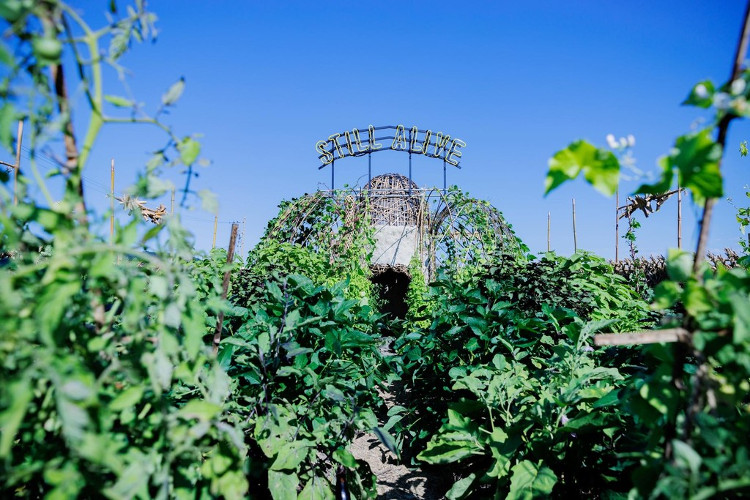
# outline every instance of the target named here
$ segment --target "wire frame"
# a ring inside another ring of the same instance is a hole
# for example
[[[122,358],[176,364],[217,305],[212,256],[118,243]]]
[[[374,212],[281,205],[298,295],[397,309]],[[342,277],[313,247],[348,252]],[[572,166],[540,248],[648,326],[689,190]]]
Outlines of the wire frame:
[[[388,173],[372,178],[364,187],[363,194],[369,195],[371,223],[376,226],[380,225],[401,226],[418,226],[423,199],[420,193],[419,186],[408,178],[400,174]]]

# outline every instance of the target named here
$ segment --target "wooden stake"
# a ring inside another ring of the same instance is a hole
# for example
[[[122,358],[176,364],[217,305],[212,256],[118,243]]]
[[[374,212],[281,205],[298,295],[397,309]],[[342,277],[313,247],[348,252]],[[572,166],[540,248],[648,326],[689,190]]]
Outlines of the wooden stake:
[[[572,206],[573,228],[574,249],[574,253],[578,252],[577,251],[577,242],[576,221],[576,213],[575,200],[573,197],[572,202]]]
[[[215,249],[216,245],[217,226],[218,224],[218,215],[216,215],[214,221],[213,236],[212,245],[212,249]]]
[[[654,330],[623,333],[617,333],[599,334],[595,335],[594,340],[595,345],[599,346],[608,345],[636,345],[654,343],[662,343],[683,342],[690,337],[690,332],[683,328],[673,328],[661,330]]]
[[[231,264],[233,260],[237,236],[238,228],[238,223],[232,223],[231,231],[226,263],[227,267],[224,274],[222,285],[222,300],[226,300],[231,274]],[[220,311],[217,319],[217,323],[213,339],[213,353],[217,355],[219,344],[220,344],[223,325],[224,311]]]
[[[547,252],[550,252],[550,238],[551,218],[551,212],[548,212],[547,227]]]
[[[619,254],[619,214],[618,210],[619,206],[619,189],[617,189],[616,192],[615,217],[615,263],[617,263],[619,259],[618,260]]]
[[[678,184],[678,190],[677,197],[678,195],[677,212],[677,248],[680,249],[682,248],[682,209],[681,205],[682,205],[681,189]]]
[[[111,193],[110,208],[111,212],[110,221],[110,243],[113,243],[114,239],[114,212],[115,180],[115,161],[112,157],[111,162]]]
[[[16,159],[14,171],[13,201],[13,205],[17,205],[18,201],[17,189],[18,182],[18,178],[20,171],[20,160],[21,150],[23,131],[23,120],[19,120],[18,125],[17,137],[16,152]]]
[[[241,247],[240,253],[242,257],[243,259],[244,257],[244,244],[245,240],[246,222],[246,217],[243,217],[242,228],[241,239],[240,237]]]

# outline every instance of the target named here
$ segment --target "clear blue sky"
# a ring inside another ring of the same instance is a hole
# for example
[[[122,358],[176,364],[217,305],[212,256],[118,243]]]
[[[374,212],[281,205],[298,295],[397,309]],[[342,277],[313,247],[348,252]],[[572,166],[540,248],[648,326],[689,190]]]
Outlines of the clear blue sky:
[[[159,1],[149,6],[159,17],[160,36],[155,44],[137,45],[122,61],[131,71],[130,85],[138,99],[155,109],[163,92],[182,75],[187,80],[184,95],[168,119],[179,136],[202,132],[203,156],[213,161],[194,182],[195,189],[212,189],[220,199],[218,244],[227,245],[230,221],[247,219],[245,253],[259,238],[280,201],[330,184],[330,170],[319,170],[315,142],[348,128],[399,124],[439,130],[465,141],[461,170],[450,169],[448,181],[497,206],[533,251],[545,250],[547,212],[552,213],[552,247],[563,255],[573,252],[571,198],[577,199],[578,246],[609,258],[614,256],[614,200],[601,196],[581,180],[563,186],[545,198],[543,192],[548,157],[580,137],[603,146],[607,134],[636,136],[635,158],[640,169],[654,172],[656,159],[669,151],[676,136],[689,131],[694,121],[707,116],[695,108],[679,106],[694,83],[709,78],[721,84],[728,78],[744,11],[744,2],[735,0],[710,1],[424,2],[359,2]],[[97,143],[86,173],[90,203],[103,211],[108,207],[109,158],[116,158],[118,191],[131,183],[151,152],[164,144],[161,136],[150,127],[108,126]],[[739,157],[739,141],[750,138],[749,122],[734,121],[723,166],[726,195],[747,206],[743,186],[750,184],[750,158]],[[642,254],[661,253],[676,245],[676,202],[671,202],[643,223],[637,239]],[[736,247],[740,236],[733,209],[724,199],[718,205],[709,248]],[[211,248],[212,214],[183,210],[185,224],[195,233],[197,248]],[[414,161],[414,180],[421,185],[442,185],[442,163],[420,157]],[[366,158],[336,162],[337,186],[355,183],[367,174]],[[408,172],[407,154],[384,152],[373,156],[373,173]],[[697,237],[696,208],[685,202],[684,245],[693,250]],[[86,20],[100,25],[107,2],[78,2]],[[107,93],[121,94],[119,84],[111,74]],[[624,182],[623,191],[633,190],[637,182]]]

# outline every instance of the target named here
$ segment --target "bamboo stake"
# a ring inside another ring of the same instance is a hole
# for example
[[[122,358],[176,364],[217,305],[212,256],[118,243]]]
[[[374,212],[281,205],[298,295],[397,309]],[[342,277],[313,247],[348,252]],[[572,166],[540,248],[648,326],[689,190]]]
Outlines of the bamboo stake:
[[[238,223],[232,223],[226,263],[227,267],[224,274],[222,285],[222,300],[226,300],[231,274],[231,264],[233,260],[237,236],[238,228]],[[220,311],[217,319],[217,323],[213,339],[213,353],[217,355],[222,332],[224,315],[224,310]]]
[[[173,188],[171,192],[170,212],[170,214],[173,214],[174,212],[175,191],[175,188]]]
[[[550,239],[551,219],[551,212],[548,212],[547,225],[547,252],[550,252]]]
[[[572,202],[572,206],[573,228],[574,249],[574,253],[578,252],[577,251],[577,241],[576,220],[576,213],[575,200],[573,197]]]
[[[619,206],[619,189],[617,189],[616,192],[615,217],[615,262],[617,265],[619,258],[619,214],[618,210]]]
[[[244,245],[245,241],[246,221],[246,217],[243,217],[242,228],[242,230],[240,238],[241,247],[240,252],[241,255],[244,259]]]
[[[218,219],[218,215],[216,215],[214,219],[213,237],[212,242],[212,249],[216,249],[216,239],[217,231]]]
[[[14,171],[13,201],[14,207],[18,202],[17,188],[18,184],[18,178],[20,171],[20,161],[21,149],[23,130],[23,120],[19,120],[18,127],[17,135],[16,154],[16,159]]]
[[[682,204],[681,189],[678,183],[678,190],[677,197],[678,195],[677,212],[677,248],[680,249],[682,248]]]
[[[115,191],[114,193],[115,185],[115,161],[113,157],[111,160],[111,190],[110,209],[111,213],[110,220],[110,243],[113,243],[114,239],[114,201]]]

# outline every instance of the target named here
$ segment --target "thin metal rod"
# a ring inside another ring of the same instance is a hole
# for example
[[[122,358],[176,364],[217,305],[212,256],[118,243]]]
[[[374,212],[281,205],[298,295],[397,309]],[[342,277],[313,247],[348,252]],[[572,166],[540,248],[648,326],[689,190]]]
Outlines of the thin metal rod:
[[[412,154],[410,150],[409,155],[409,194],[413,193],[412,192]]]
[[[14,172],[13,200],[13,204],[17,206],[18,200],[18,194],[17,196],[18,188],[18,179],[20,172],[20,160],[21,148],[23,132],[23,120],[19,120],[17,132],[16,157]]]
[[[372,176],[371,158],[371,154],[368,154],[368,185],[371,186]]]
[[[223,277],[221,298],[223,302],[227,298],[229,285],[231,274],[231,265],[234,256],[239,223],[232,223],[229,246],[227,253],[226,269]],[[217,355],[219,344],[220,344],[223,325],[224,312],[222,309],[219,313],[213,339],[213,353]]]
[[[111,182],[110,213],[111,211],[110,220],[110,243],[114,242],[114,218],[115,220],[114,211],[115,182],[115,161],[113,157],[111,160]]]
[[[334,161],[332,161],[331,164],[331,190],[334,191],[335,189],[335,174]]]
[[[443,161],[443,193],[445,194],[447,191],[447,168],[445,158]]]

